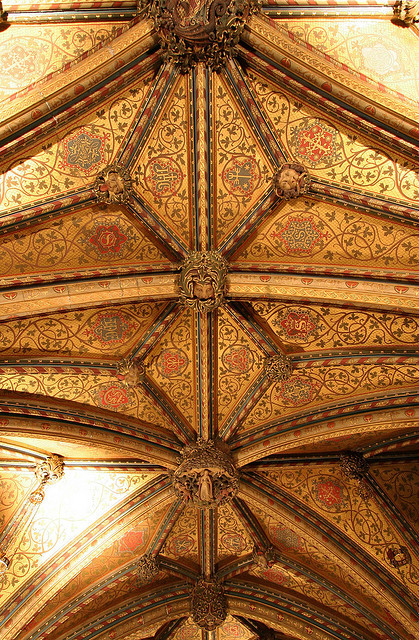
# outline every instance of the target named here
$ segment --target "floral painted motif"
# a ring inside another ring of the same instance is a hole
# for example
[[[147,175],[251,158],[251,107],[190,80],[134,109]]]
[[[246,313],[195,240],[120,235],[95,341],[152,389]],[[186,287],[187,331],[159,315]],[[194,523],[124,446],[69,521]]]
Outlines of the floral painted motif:
[[[308,165],[314,167],[319,164],[327,165],[333,162],[338,158],[337,141],[337,133],[335,129],[318,120],[306,119],[296,129],[293,136],[293,144],[295,152]]]
[[[229,192],[242,195],[248,195],[253,192],[260,179],[260,173],[255,159],[251,158],[239,158],[235,157],[229,164],[227,164],[222,173],[223,180]]]
[[[143,529],[134,529],[127,532],[118,540],[118,549],[120,553],[128,553],[133,555],[146,541],[145,530]]]
[[[189,363],[186,353],[179,349],[171,348],[163,350],[158,360],[157,365],[162,375],[166,377],[174,377],[180,374],[185,370]]]
[[[311,335],[316,328],[316,323],[312,320],[314,320],[308,312],[301,310],[301,312],[289,311],[279,323],[282,328],[284,328],[287,334],[291,338],[297,338],[305,340]]]
[[[93,335],[98,338],[102,345],[107,346],[123,342],[130,333],[131,330],[135,328],[135,325],[127,320],[122,313],[116,312],[108,312],[99,314],[95,322],[85,333],[88,335]]]
[[[178,164],[171,158],[154,158],[151,162],[148,168],[149,175],[148,180],[150,188],[155,197],[160,197],[165,196],[176,195],[182,182],[184,176]]]
[[[304,405],[308,403],[313,399],[316,388],[316,386],[310,379],[299,376],[292,376],[288,380],[282,383],[280,395],[277,399],[281,398],[286,402],[294,406]]]
[[[112,409],[115,409],[124,405],[129,404],[130,400],[127,394],[127,390],[121,385],[116,383],[114,384],[110,384],[99,390],[98,395],[100,404],[104,407]]]
[[[64,165],[81,169],[87,173],[93,168],[104,161],[104,151],[103,153],[104,142],[103,138],[96,137],[83,128],[74,133],[64,141]]]
[[[342,495],[342,489],[340,485],[330,480],[323,480],[318,482],[315,488],[316,497],[317,497],[319,501],[327,507],[335,507],[341,504],[343,496]]]
[[[100,254],[118,253],[123,245],[127,240],[127,236],[120,231],[116,225],[112,225],[106,226],[102,225],[97,227],[94,235],[89,240],[90,243],[96,247]]]
[[[324,234],[315,225],[312,217],[307,218],[294,217],[288,219],[286,226],[279,231],[271,231],[271,239],[284,243],[287,252],[295,254],[309,254],[323,237],[328,237]]]
[[[221,540],[221,544],[229,551],[234,554],[242,553],[246,547],[246,542],[241,534],[231,532],[227,532],[222,536]]]
[[[253,356],[249,348],[245,346],[234,346],[226,349],[222,355],[222,361],[227,370],[233,373],[244,374],[251,369],[253,362]]]
[[[283,548],[290,549],[299,550],[301,547],[301,540],[299,536],[293,531],[285,526],[279,525],[274,525],[270,527],[270,532],[272,539],[278,546]]]

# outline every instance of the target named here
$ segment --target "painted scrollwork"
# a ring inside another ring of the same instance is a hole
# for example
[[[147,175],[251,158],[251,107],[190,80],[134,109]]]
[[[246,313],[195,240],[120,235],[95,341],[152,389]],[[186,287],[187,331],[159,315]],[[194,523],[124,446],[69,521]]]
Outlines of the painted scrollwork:
[[[200,311],[211,311],[218,307],[223,301],[225,285],[225,281],[228,267],[226,261],[217,253],[213,251],[206,251],[202,252],[191,252],[188,257],[184,262],[180,276],[180,302],[188,306],[195,308]]]
[[[276,194],[283,199],[292,199],[304,194],[308,191],[310,180],[307,170],[301,163],[283,163],[273,176],[273,186]]]
[[[228,58],[232,55],[249,16],[259,10],[261,5],[260,0],[195,0],[191,2],[186,2],[182,0],[154,0],[150,2],[143,2],[142,6],[154,20],[156,27],[161,39],[167,58],[181,65],[181,69],[185,72],[198,62],[203,61],[217,71],[223,67]]]
[[[239,475],[232,462],[230,455],[216,446],[211,440],[198,439],[197,443],[184,448],[179,466],[171,477],[174,490],[177,496],[184,498],[200,508],[215,508],[231,500],[237,493],[239,481]]]
[[[208,631],[213,631],[223,623],[227,616],[227,604],[223,587],[217,579],[207,579],[201,578],[196,583],[191,594],[191,600],[192,616],[195,623],[200,627]]]
[[[292,364],[290,358],[285,354],[280,354],[266,358],[264,366],[265,372],[269,379],[276,382],[283,382],[289,379],[291,375],[292,371]]]
[[[131,191],[131,178],[129,173],[126,168],[118,164],[113,164],[106,167],[99,172],[93,187],[97,198],[98,202],[111,203],[124,203],[128,202]]]

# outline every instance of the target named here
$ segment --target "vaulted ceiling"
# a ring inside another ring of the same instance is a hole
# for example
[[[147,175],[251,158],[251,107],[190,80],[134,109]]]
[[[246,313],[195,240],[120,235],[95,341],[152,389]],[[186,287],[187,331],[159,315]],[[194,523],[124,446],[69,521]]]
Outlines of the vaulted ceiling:
[[[271,1],[249,18],[234,55],[219,72],[200,62],[185,73],[164,54],[154,22],[132,2],[44,2],[36,6],[23,0],[16,6],[4,2],[0,38],[0,174],[0,548],[12,562],[0,576],[0,640],[167,640],[255,640],[275,631],[277,640],[413,640],[418,637],[418,324],[417,286],[419,221],[418,126],[418,27],[394,24],[392,5]],[[184,447],[201,438],[228,450],[240,475],[238,495],[215,509],[200,508],[174,493],[171,477]],[[220,307],[206,313],[180,301],[180,273],[185,260],[193,252],[217,252],[229,265]],[[229,616],[215,631],[201,630],[191,616],[191,588],[200,577],[217,577],[225,591]],[[124,202],[98,201],[97,175],[115,163],[131,178],[131,192]],[[304,165],[309,178],[304,192],[288,200],[274,189],[273,177],[284,163]],[[40,483],[33,472],[52,452],[64,457],[64,478],[46,487],[43,501],[33,506],[28,498]],[[159,574],[145,584],[138,580],[138,562],[146,553],[158,559]],[[275,379],[267,371],[267,361],[281,355],[292,365],[291,376]],[[349,474],[341,460],[349,451],[365,462],[362,478]],[[132,363],[138,376],[127,374]]]

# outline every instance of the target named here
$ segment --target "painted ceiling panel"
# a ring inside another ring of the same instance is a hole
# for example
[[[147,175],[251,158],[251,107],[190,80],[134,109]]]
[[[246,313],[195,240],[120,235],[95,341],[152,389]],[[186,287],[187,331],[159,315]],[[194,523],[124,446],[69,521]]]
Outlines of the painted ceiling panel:
[[[409,29],[395,29],[390,21],[379,19],[337,19],[329,20],[323,18],[307,21],[303,19],[291,20],[282,23],[293,35],[358,72],[417,102],[419,93],[419,71],[415,62],[419,55],[419,44],[414,32]]]
[[[386,495],[390,504],[395,504],[411,527],[414,532],[419,518],[419,464],[416,459],[411,462],[397,463],[388,464],[382,463],[371,468],[371,475]]]
[[[98,471],[68,469],[61,483],[48,488],[48,493],[33,520],[30,530],[26,535],[15,541],[16,562],[12,565],[10,571],[3,575],[2,588],[3,601],[16,586],[28,581],[41,564],[47,564],[52,557],[73,541],[123,498],[138,490],[151,476],[136,473],[124,474],[115,473],[111,474]],[[18,475],[15,482],[19,482]]]
[[[19,353],[28,357],[48,358],[52,355],[66,357],[83,357],[111,360],[121,359],[144,335],[165,307],[164,303],[153,306],[147,303],[136,305],[123,305],[106,307],[96,310],[65,312],[2,323],[1,344],[3,357],[15,356]]]
[[[63,24],[37,25],[13,24],[10,28],[0,33],[0,54],[3,64],[0,80],[0,100],[22,89],[53,72],[60,69],[65,65],[109,38],[115,36],[121,25],[116,22],[100,22],[83,25]],[[2,5],[7,11],[7,3]]]
[[[174,525],[164,544],[162,551],[166,556],[180,562],[199,564],[200,560],[199,555],[199,523],[198,525],[199,514],[195,508],[188,506],[184,510]]]
[[[366,349],[413,348],[419,339],[417,318],[400,314],[380,313],[364,310],[303,304],[288,304],[264,301],[251,304],[254,310],[268,325],[286,347],[292,348],[297,352],[319,352],[327,350],[356,349]]]
[[[391,157],[377,145],[373,147],[370,142],[360,135],[323,117],[321,112],[288,94],[255,72],[249,72],[248,81],[259,101],[265,114],[281,144],[285,146],[288,155],[293,161],[303,163],[313,177],[357,191],[410,204],[414,206],[417,202],[419,190],[419,178],[415,164],[392,153]]]
[[[96,206],[92,206],[75,213],[57,217],[50,221],[33,227],[18,234],[9,234],[0,239],[0,259],[8,276],[27,275],[46,275],[56,272],[66,273],[67,270],[79,270],[95,267],[99,269],[105,267],[130,266],[144,270],[167,267],[170,263],[159,247],[148,237],[138,224],[133,222],[121,208],[110,206],[103,210]]]
[[[281,204],[273,215],[259,227],[232,259],[237,268],[256,266],[262,268],[281,267],[285,264],[296,265],[306,265],[309,258],[312,267],[326,267],[333,270],[340,266],[363,267],[371,269],[389,269],[393,274],[396,270],[402,277],[404,270],[417,271],[419,263],[419,234],[415,228],[390,220],[374,217],[339,206],[312,200],[302,199]]]
[[[183,418],[192,426],[197,424],[196,417],[200,400],[197,396],[196,389],[196,364],[195,355],[192,347],[191,338],[197,330],[196,324],[197,320],[194,313],[190,309],[185,309],[159,340],[144,361],[148,377],[153,381],[169,400],[178,410]]]
[[[317,466],[315,475],[306,468],[295,470],[286,466],[280,471],[263,472],[264,476],[282,491],[293,494],[294,499],[303,502],[316,512],[325,520],[330,522],[356,544],[366,549],[373,549],[372,555],[386,571],[399,576],[399,568],[391,565],[387,553],[389,549],[397,549],[403,546],[404,538],[402,532],[397,530],[389,517],[382,512],[381,505],[371,498],[367,502],[359,495],[357,481],[343,478],[339,466]],[[404,573],[404,578],[409,584],[412,591],[417,593],[418,577],[418,559],[412,559],[412,563]]]
[[[112,163],[146,94],[150,81],[150,77],[137,80],[128,90],[124,90],[102,104],[100,109],[93,109],[58,132],[56,130],[41,142],[25,150],[24,157],[0,164],[1,177],[0,182],[0,211],[6,211],[22,205],[32,204],[76,190],[92,187],[99,170]]]
[[[215,234],[218,247],[269,189],[269,180],[273,174],[274,168],[256,133],[250,126],[229,85],[223,76],[214,75],[212,93],[214,166],[218,168],[214,174]]]
[[[382,397],[401,394],[416,393],[419,377],[419,368],[416,362],[404,365],[382,365],[344,364],[332,366],[323,366],[314,364],[307,370],[302,369],[297,371],[286,381],[272,386],[262,397],[241,425],[240,432],[276,422],[280,423],[285,416],[290,416],[298,410],[312,410],[321,406],[345,404],[350,397],[355,401],[378,395]]]
[[[217,396],[218,404],[218,430],[223,432],[223,425],[232,415],[232,411],[243,403],[243,398],[249,395],[250,390],[262,371],[266,356],[256,338],[252,339],[228,311],[221,310],[218,314],[218,369],[217,373],[218,383],[218,392]]]
[[[180,31],[166,32],[168,15],[184,29],[196,31],[209,16],[218,25],[228,18],[209,0],[176,4],[163,19],[131,1],[24,3],[7,6],[0,29],[2,119],[0,137],[6,144],[0,188],[0,312],[0,590],[0,640],[317,640],[414,640],[417,636],[417,519],[413,454],[417,453],[418,319],[415,298],[418,260],[416,212],[419,187],[413,172],[415,128],[412,97],[418,86],[413,70],[415,30],[390,23],[392,7],[337,0],[337,4],[272,2],[233,34],[240,42],[232,57],[222,38],[208,37],[211,55],[172,48]],[[200,628],[190,594],[200,579],[221,581],[228,613],[215,631]],[[116,161],[128,185],[123,205],[111,204],[112,188],[101,190],[101,204],[93,187],[100,171]],[[65,478],[45,487],[45,499],[29,499],[36,461],[39,475],[51,462],[51,451],[64,457]],[[295,190],[278,187],[287,162],[304,164],[310,180],[294,176]],[[348,461],[361,466],[351,479],[343,475]],[[186,273],[185,258],[207,260]],[[33,522],[20,526],[34,503]],[[30,82],[35,83],[13,97],[9,92]]]
[[[166,103],[166,107],[160,114],[154,126],[144,142],[133,167],[134,177],[134,189],[163,225],[188,247],[192,245],[192,185],[191,148],[189,134],[191,127],[191,116],[189,104],[189,89],[187,76],[180,76],[172,88]]]

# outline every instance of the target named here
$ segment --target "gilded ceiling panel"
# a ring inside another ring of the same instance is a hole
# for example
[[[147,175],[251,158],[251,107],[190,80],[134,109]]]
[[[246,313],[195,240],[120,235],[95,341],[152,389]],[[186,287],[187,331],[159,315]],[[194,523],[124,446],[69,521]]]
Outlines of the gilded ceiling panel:
[[[228,615],[225,621],[216,631],[217,636],[217,640],[231,640],[236,638],[239,640],[249,640],[255,637],[245,626],[234,617],[232,615]]]
[[[383,312],[303,304],[288,304],[275,302],[261,301],[251,303],[255,312],[266,322],[283,344],[294,348],[295,352],[302,351],[312,352],[334,349],[383,349],[391,347],[412,348],[419,342],[419,319],[413,316]]]
[[[261,76],[253,72],[248,75],[249,82],[263,109],[281,145],[285,147],[290,158],[304,165],[313,177],[325,180],[331,184],[338,184],[362,193],[368,193],[405,202],[409,204],[416,204],[419,193],[419,175],[415,172],[413,163],[397,157],[394,152],[391,157],[378,146],[370,147],[368,141],[360,134],[355,134],[349,130],[323,117],[321,112],[305,105]]]
[[[92,22],[84,24],[59,24],[37,25],[13,24],[6,30],[0,33],[0,57],[2,61],[2,70],[0,76],[0,100],[16,92],[33,83],[54,71],[58,70],[98,44],[115,35],[120,23],[104,22]],[[3,7],[7,11],[7,3],[3,3]]]
[[[156,319],[165,306],[165,303],[150,304],[144,303],[119,306],[112,306],[95,309],[65,312],[0,323],[0,353],[3,358],[19,354],[28,357],[67,357],[74,356],[112,360],[121,359],[133,348]]]
[[[197,320],[192,310],[186,308],[183,312],[158,341],[144,361],[148,377],[155,383],[192,427],[195,428],[197,421],[196,416],[199,400],[196,393],[196,365],[193,341],[197,328],[196,324]]]
[[[138,588],[135,567],[128,571],[120,569],[131,566],[144,551],[151,534],[164,510],[157,510],[152,516],[122,527],[116,540],[84,566],[80,566],[78,571],[70,581],[64,582],[56,592],[34,616],[30,623],[31,628],[36,628],[41,631],[44,623],[60,610],[64,617],[60,617],[59,625],[60,631],[66,628],[68,632],[78,624],[85,621],[88,613],[92,614],[108,606],[112,602],[129,595]],[[53,629],[48,625],[40,636],[48,638]],[[111,585],[107,584],[109,575],[120,572]]]
[[[160,552],[165,556],[183,562],[187,563],[191,561],[197,565],[200,563],[199,550],[199,526],[198,521],[200,511],[193,506],[187,506],[176,521]]]
[[[180,628],[179,627],[173,635],[173,640],[201,640],[203,632],[193,620],[191,616],[183,622]]]
[[[390,395],[392,391],[396,393],[411,392],[416,390],[419,380],[419,366],[415,363],[408,363],[396,365],[376,364],[337,364],[330,366],[312,365],[308,370],[296,369],[288,380],[273,385],[262,397],[243,422],[240,429],[241,432],[275,422],[281,422],[285,416],[289,416],[300,410],[312,409],[329,404],[346,404],[355,400],[367,397],[371,394]]]
[[[388,497],[390,503],[397,505],[398,510],[401,512],[414,531],[417,530],[419,519],[419,463],[417,459],[410,462],[398,463],[392,462],[387,464],[382,462],[376,465],[370,467],[370,474]]]
[[[415,271],[419,266],[419,231],[410,226],[357,212],[336,205],[305,199],[297,199],[280,206],[235,255],[231,260],[235,266],[257,264],[260,268],[287,263],[306,265],[309,258],[311,267],[319,265],[328,267],[345,266],[392,269]]]
[[[230,415],[236,411],[241,402],[260,373],[263,369],[265,355],[256,342],[250,338],[233,318],[226,309],[221,308],[218,314],[218,357],[217,361],[218,365],[217,375],[218,379],[217,404],[218,426],[220,431],[224,423]]]
[[[0,469],[0,531],[5,532],[7,524],[16,513],[21,506],[24,499],[30,491],[35,489],[37,484],[33,473],[25,469],[20,470],[6,469]]]
[[[331,432],[329,437],[323,436],[320,440],[293,447],[287,448],[287,453],[300,452],[308,452],[312,453],[325,452],[338,452],[348,450],[358,450],[369,445],[407,435],[410,431],[413,435],[415,428],[409,430],[406,426],[399,428],[378,429],[368,432],[361,432],[360,428],[354,426],[354,433],[337,433],[333,429],[335,424],[331,421]],[[370,417],[367,414],[366,418]]]
[[[0,258],[2,266],[2,273],[9,276],[51,273],[59,271],[76,270],[91,267],[104,267],[130,265],[137,267],[144,265],[157,269],[162,265],[170,264],[167,258],[149,237],[131,221],[125,213],[116,207],[108,207],[104,210],[92,205],[81,211],[65,215],[23,231],[11,233],[0,238]]]
[[[314,600],[325,607],[329,607],[343,616],[358,624],[364,625],[368,628],[372,628],[376,632],[378,631],[377,627],[356,608],[323,585],[316,582],[310,577],[280,562],[278,562],[271,567],[263,568],[256,567],[251,570],[251,574],[265,581],[267,581],[278,590],[289,589],[304,596],[309,599]]]
[[[418,587],[419,583],[418,564],[412,557],[412,563],[401,567],[393,567],[389,560],[388,552],[403,545],[404,537],[397,530],[389,516],[373,498],[365,500],[359,495],[357,481],[344,478],[338,465],[320,465],[310,469],[306,466],[298,468],[285,467],[274,471],[264,471],[263,475],[282,490],[288,493],[330,522],[355,543],[360,546],[368,553],[387,571],[399,579],[401,571],[412,592],[419,594]]]
[[[45,497],[37,512],[29,530],[21,537],[16,539],[14,557],[9,569],[2,577],[3,581],[2,596],[7,597],[15,589],[16,585],[21,585],[29,580],[34,571],[67,545],[100,518],[115,504],[144,485],[150,478],[152,474],[136,473],[101,472],[87,469],[66,469],[64,477],[55,485],[49,486],[45,493]]]
[[[130,386],[119,380],[116,375],[104,369],[96,374],[90,373],[83,374],[70,368],[65,369],[60,373],[45,373],[45,369],[41,372],[29,368],[27,373],[13,371],[3,368],[4,373],[0,375],[0,389],[27,393],[44,395],[53,398],[59,398],[71,402],[78,402],[135,417],[143,421],[166,427],[170,429],[172,425],[165,416],[144,394],[141,387]]]
[[[218,551],[217,558],[218,562],[234,557],[239,557],[253,553],[254,544],[248,533],[239,520],[230,506],[226,504],[218,507]]]
[[[91,110],[60,131],[56,131],[42,141],[31,147],[26,149],[23,157],[17,160],[0,163],[0,206],[0,211],[6,211],[24,205],[31,204],[78,189],[92,187],[98,172],[113,161],[145,96],[151,79],[147,77],[139,80],[128,89],[125,89],[103,103],[100,109]]]
[[[133,168],[134,188],[160,221],[177,237],[185,243],[187,247],[192,247],[192,178],[191,155],[192,148],[188,78],[184,75],[180,75],[175,83],[157,120],[146,140]]]
[[[300,19],[281,22],[281,26],[288,29],[293,35],[352,69],[416,101],[419,93],[419,73],[416,62],[419,57],[419,43],[414,30],[397,27],[388,20],[379,19],[338,19],[329,20],[311,18],[310,22]]]
[[[213,123],[213,134],[214,174],[213,179],[214,201],[214,223],[216,231],[216,244],[220,244],[243,219],[256,203],[270,187],[269,180],[273,175],[274,169],[257,136],[250,126],[230,88],[222,75],[214,74],[212,94]]]
[[[376,612],[377,616],[385,616],[385,608],[384,601],[378,601],[369,590],[365,589],[358,571],[350,570],[323,546],[318,544],[312,537],[309,532],[303,536],[301,530],[306,526],[299,516],[295,516],[296,526],[292,527],[285,519],[279,518],[272,511],[259,508],[254,505],[252,508],[272,544],[287,558],[294,559],[310,571],[314,572],[320,579],[325,578],[333,584],[337,586],[357,601],[371,610]]]

